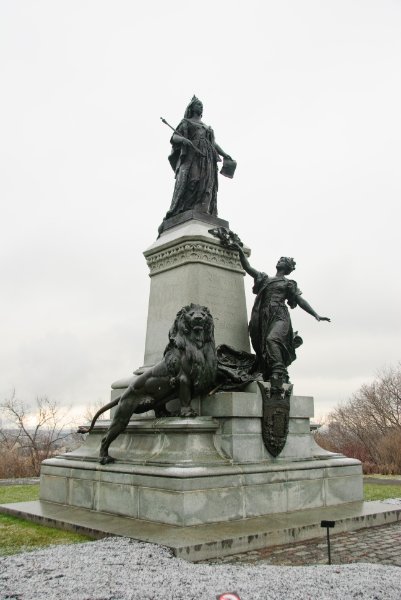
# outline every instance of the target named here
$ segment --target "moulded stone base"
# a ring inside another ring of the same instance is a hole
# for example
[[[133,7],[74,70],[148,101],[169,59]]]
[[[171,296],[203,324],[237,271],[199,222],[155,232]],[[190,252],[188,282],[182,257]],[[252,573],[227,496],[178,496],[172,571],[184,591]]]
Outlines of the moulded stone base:
[[[53,459],[46,461],[41,473],[41,500],[141,519],[181,526],[244,519],[257,516],[336,505],[362,499],[362,483],[359,465],[351,459],[338,458],[305,463],[282,465],[279,471],[276,466],[249,465],[245,468],[240,466],[175,468],[121,464],[104,467],[93,462]]]
[[[100,421],[81,447],[71,453],[45,461],[41,471],[41,500],[144,520],[179,526],[188,526],[246,519],[259,516],[332,506],[362,500],[362,473],[359,461],[325,451],[316,444],[310,432],[309,419],[313,414],[313,398],[293,396],[290,401],[290,425],[287,443],[280,456],[274,459],[265,449],[261,434],[262,399],[252,384],[246,392],[225,392],[195,401],[202,416],[194,419],[166,418],[137,418],[132,420],[126,430],[110,447],[110,453],[116,460],[114,464],[102,465],[97,462],[101,440],[110,422]]]

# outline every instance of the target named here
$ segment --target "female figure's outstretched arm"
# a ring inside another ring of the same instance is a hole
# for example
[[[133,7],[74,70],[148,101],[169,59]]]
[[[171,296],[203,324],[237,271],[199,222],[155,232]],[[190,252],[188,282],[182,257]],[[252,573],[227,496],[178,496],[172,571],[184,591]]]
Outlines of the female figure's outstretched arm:
[[[314,317],[319,321],[326,321],[330,322],[330,318],[324,317],[319,316],[316,312],[311,306],[302,296],[298,296],[297,298],[297,302],[298,306],[308,313]]]
[[[232,247],[233,247],[239,252],[239,256],[241,263],[241,264],[244,269],[251,277],[255,278],[258,276],[259,272],[251,266],[243,250],[239,244],[234,243]]]

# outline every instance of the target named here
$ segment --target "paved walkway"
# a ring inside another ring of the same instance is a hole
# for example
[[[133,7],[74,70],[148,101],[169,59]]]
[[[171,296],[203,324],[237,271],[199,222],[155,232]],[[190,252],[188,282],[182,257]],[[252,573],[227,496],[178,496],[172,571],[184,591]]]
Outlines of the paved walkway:
[[[334,535],[330,535],[332,564],[345,564],[359,562],[378,563],[388,565],[401,566],[401,522]],[[313,540],[289,545],[263,549],[212,560],[201,562],[216,563],[268,564],[272,565],[299,566],[323,564],[327,564],[328,559],[326,537]]]

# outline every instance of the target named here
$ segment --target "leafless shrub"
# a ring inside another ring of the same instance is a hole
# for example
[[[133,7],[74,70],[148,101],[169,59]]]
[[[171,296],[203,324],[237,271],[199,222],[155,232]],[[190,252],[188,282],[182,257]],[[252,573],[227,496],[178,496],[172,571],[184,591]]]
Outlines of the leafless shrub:
[[[93,404],[88,406],[85,411],[84,416],[84,420],[90,423],[95,415],[105,404],[105,402],[99,400]],[[109,410],[100,415],[98,420],[101,420],[108,419],[110,414]]]
[[[75,439],[71,432],[72,423],[67,418],[58,405],[47,397],[37,397],[34,406],[30,406],[16,398],[15,392],[0,405],[0,411],[3,417],[0,429],[0,448],[1,452],[0,471],[0,478],[39,476],[41,462],[55,454],[70,449],[76,444]]]
[[[389,368],[381,371],[373,383],[364,385],[344,404],[336,408],[329,414],[325,428],[317,432],[315,436],[316,441],[323,447],[329,450],[341,453],[361,460],[364,465],[365,472],[401,473],[401,364],[396,368]]]

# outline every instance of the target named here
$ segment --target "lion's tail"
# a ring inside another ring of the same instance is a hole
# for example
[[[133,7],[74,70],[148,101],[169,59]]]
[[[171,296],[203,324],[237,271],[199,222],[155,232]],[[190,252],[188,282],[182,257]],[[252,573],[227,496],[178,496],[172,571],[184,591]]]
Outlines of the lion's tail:
[[[89,427],[84,426],[80,426],[77,431],[77,433],[86,434],[86,433],[90,433],[93,429],[97,420],[101,414],[112,408],[117,405],[120,400],[121,396],[121,395],[114,400],[110,402],[98,410],[94,416],[91,423]]]

